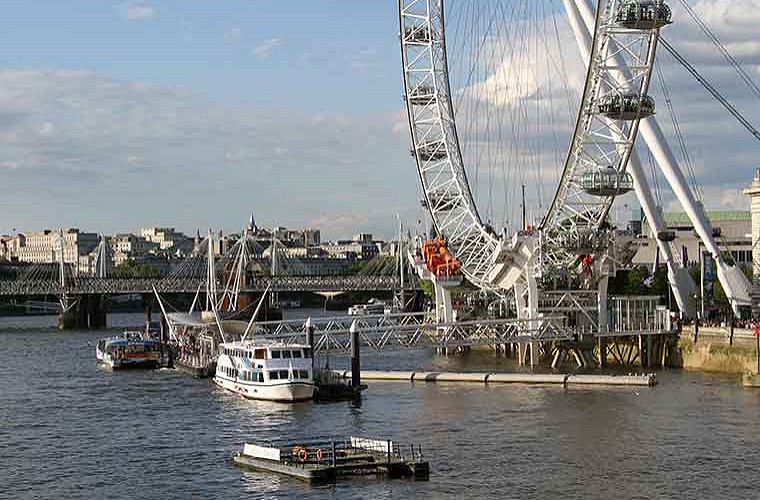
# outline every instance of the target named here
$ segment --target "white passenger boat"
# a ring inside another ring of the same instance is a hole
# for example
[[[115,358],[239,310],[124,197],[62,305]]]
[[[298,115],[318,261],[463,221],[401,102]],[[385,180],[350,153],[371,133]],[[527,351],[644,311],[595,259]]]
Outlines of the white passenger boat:
[[[96,346],[96,357],[98,362],[111,369],[136,368],[154,368],[158,365],[161,355],[161,344],[157,339],[144,338],[140,332],[125,332],[122,336],[105,339],[101,339]]]
[[[248,398],[282,402],[293,402],[309,400],[313,398],[315,387],[311,358],[312,354],[308,345],[296,344],[287,344],[280,342],[259,339],[225,343],[220,345],[214,381],[219,386]]]
[[[383,301],[373,298],[364,304],[357,304],[349,307],[348,312],[349,317],[350,316],[379,315],[390,313],[390,308]]]

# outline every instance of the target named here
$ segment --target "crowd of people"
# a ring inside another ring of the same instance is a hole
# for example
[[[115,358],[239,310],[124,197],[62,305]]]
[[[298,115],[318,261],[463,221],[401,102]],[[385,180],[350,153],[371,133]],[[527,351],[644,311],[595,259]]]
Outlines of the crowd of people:
[[[716,328],[730,328],[731,318],[726,318],[718,317],[716,318],[709,318],[700,320],[699,324],[701,327]],[[753,330],[760,327],[760,318],[754,318],[741,319],[735,318],[734,321],[734,328],[739,329],[746,329]],[[692,319],[684,322],[684,324],[693,324],[694,320]]]

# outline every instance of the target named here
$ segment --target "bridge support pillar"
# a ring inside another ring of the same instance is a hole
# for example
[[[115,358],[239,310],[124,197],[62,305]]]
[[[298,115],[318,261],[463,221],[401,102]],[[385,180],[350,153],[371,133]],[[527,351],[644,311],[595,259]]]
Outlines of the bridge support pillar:
[[[101,295],[82,295],[78,300],[76,305],[66,311],[60,312],[58,324],[60,330],[95,329],[105,328],[106,324],[107,316],[104,305],[104,297]]]

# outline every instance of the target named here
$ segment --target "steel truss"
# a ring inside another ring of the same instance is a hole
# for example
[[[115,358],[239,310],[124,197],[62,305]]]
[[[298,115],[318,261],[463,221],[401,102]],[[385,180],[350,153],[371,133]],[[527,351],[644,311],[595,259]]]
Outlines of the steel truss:
[[[586,82],[576,127],[561,179],[552,204],[541,225],[543,233],[542,258],[544,268],[554,269],[572,266],[578,262],[579,255],[597,255],[607,251],[608,243],[603,236],[608,214],[617,194],[602,196],[589,194],[582,184],[583,176],[612,168],[620,180],[625,178],[627,166],[632,154],[641,119],[652,113],[644,110],[651,77],[659,32],[659,28],[633,29],[619,27],[616,20],[618,9],[623,2],[616,0],[599,0]],[[632,113],[627,113],[623,101],[634,98],[637,102]],[[618,102],[619,109],[607,107],[610,102]],[[569,236],[578,241],[569,241]]]
[[[514,272],[505,281],[505,275],[512,269],[522,270],[524,257],[520,255],[518,241],[514,240],[509,244],[487,229],[481,220],[470,189],[458,140],[450,89],[445,39],[444,0],[399,0],[400,34],[406,101],[412,141],[412,149],[424,195],[424,201],[438,233],[446,237],[448,247],[462,264],[463,271],[470,282],[483,289],[508,288],[517,278]]]
[[[80,277],[66,280],[64,284],[54,280],[0,280],[0,296],[37,296],[66,294],[71,295],[153,293],[153,288],[162,293],[195,293],[200,286],[205,285],[206,280],[202,277],[160,279],[156,278],[113,278]],[[271,285],[271,291],[286,292],[311,291],[317,292],[386,291],[400,290],[401,285],[399,276],[376,276],[352,275],[344,276],[258,276],[239,290],[239,292],[263,292]],[[404,286],[407,291],[418,290],[419,284],[416,279],[407,277]]]
[[[500,346],[512,343],[517,344],[571,340],[575,332],[565,326],[565,318],[561,316],[549,316],[538,319],[509,319],[444,323],[435,323],[432,315],[416,313],[380,316],[354,317],[312,318],[311,323],[314,328],[314,352],[350,352],[352,331],[358,334],[361,345],[373,350],[451,348],[479,346]],[[306,335],[306,324],[302,321],[256,323],[257,334],[293,343],[303,342]]]

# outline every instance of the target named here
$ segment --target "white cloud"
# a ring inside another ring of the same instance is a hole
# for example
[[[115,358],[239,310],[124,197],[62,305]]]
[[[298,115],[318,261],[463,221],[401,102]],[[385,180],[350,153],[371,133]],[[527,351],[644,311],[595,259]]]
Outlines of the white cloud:
[[[393,117],[300,113],[292,110],[221,106],[187,90],[135,82],[119,81],[80,71],[0,71],[0,165],[5,190],[17,194],[0,199],[0,210],[20,226],[40,227],[53,224],[100,228],[139,226],[155,220],[155,212],[168,223],[187,228],[239,224],[230,214],[240,213],[241,219],[253,209],[266,223],[306,226],[320,213],[326,236],[345,236],[345,231],[358,230],[393,235],[393,214],[399,204],[417,208],[416,175],[407,150],[408,139],[392,134]],[[357,226],[349,228],[343,214],[371,212],[381,214],[375,219],[356,219]],[[127,214],[116,209],[127,204],[131,207]],[[131,203],[138,192],[142,203]],[[37,211],[39,219],[30,219]],[[217,200],[210,204],[200,200]]]
[[[155,18],[157,14],[156,10],[145,2],[139,1],[135,1],[131,2],[123,3],[117,6],[117,9],[123,18],[130,21],[149,20]]]
[[[261,58],[267,58],[275,48],[282,45],[286,42],[286,39],[281,37],[277,37],[275,38],[270,38],[262,42],[255,47],[254,47],[253,51],[255,55]]]

